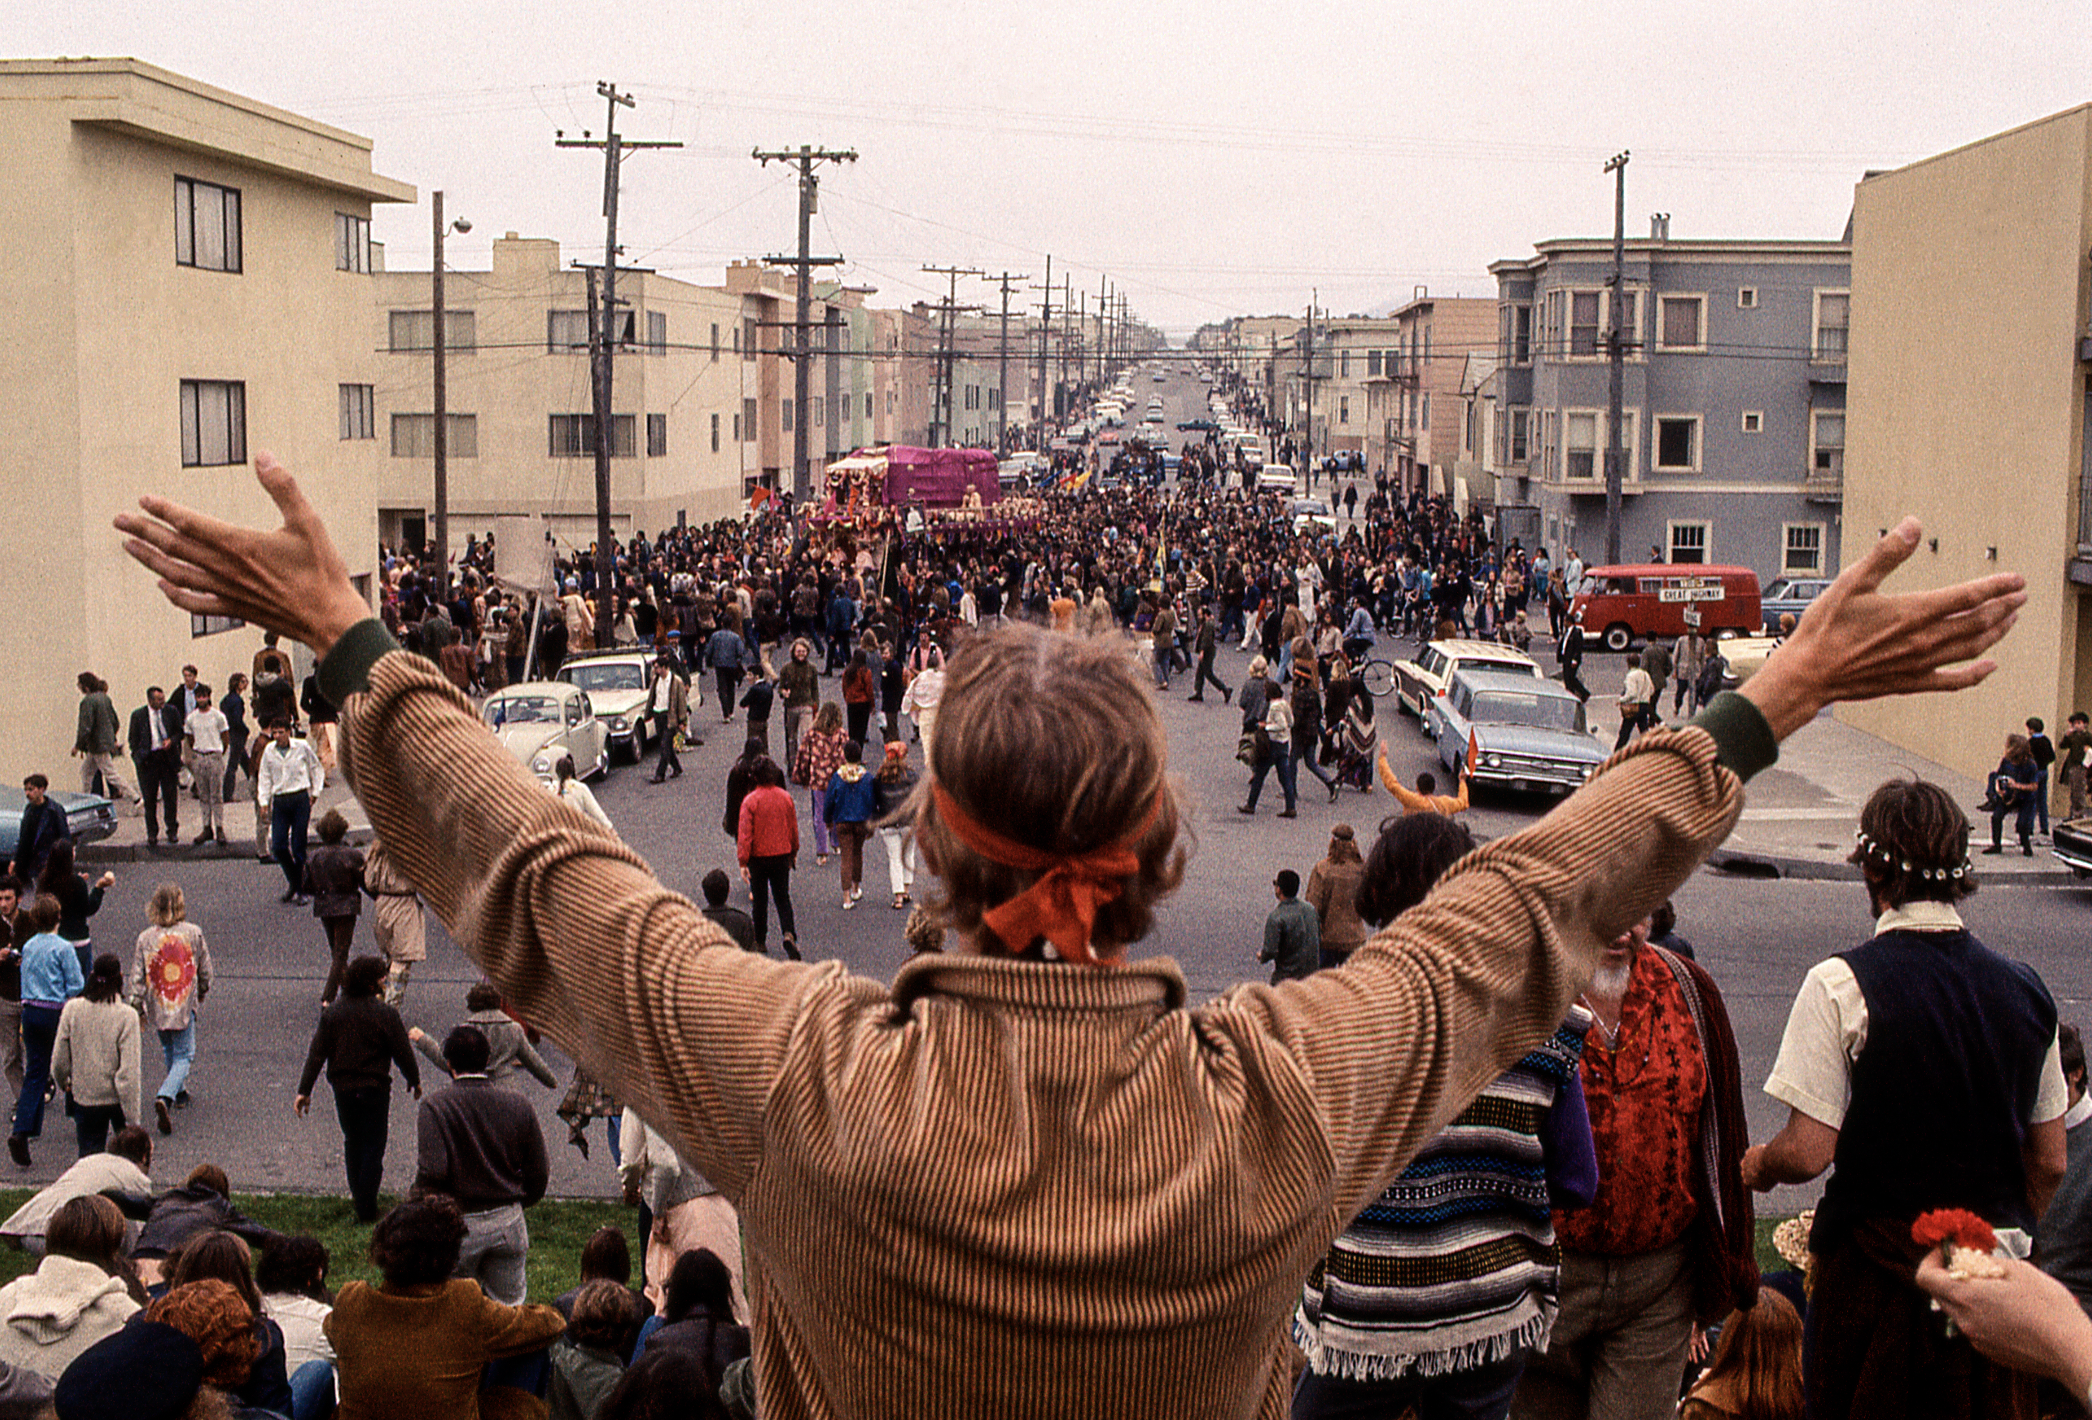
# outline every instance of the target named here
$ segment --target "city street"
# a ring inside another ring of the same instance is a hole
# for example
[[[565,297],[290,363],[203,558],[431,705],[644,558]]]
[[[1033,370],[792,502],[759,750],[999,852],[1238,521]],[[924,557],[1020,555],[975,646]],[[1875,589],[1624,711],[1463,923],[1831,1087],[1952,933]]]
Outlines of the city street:
[[[239,1189],[337,1191],[341,1185],[339,1137],[324,1083],[305,1121],[290,1106],[313,1021],[326,958],[320,927],[307,910],[278,905],[281,879],[275,868],[241,860],[116,863],[117,880],[94,923],[99,947],[128,955],[154,884],[179,880],[211,943],[218,982],[201,1015],[193,1107],[176,1115],[175,1137],[161,1141],[155,1178],[171,1181],[205,1158],[224,1163]],[[1332,824],[1349,821],[1368,842],[1393,800],[1347,791],[1338,805],[1306,774],[1298,821],[1278,821],[1275,779],[1254,819],[1235,814],[1248,773],[1234,760],[1238,718],[1232,707],[1188,704],[1182,676],[1161,703],[1175,765],[1195,801],[1196,849],[1182,890],[1161,908],[1156,934],[1137,951],[1171,956],[1183,967],[1194,1002],[1264,973],[1254,960],[1277,869],[1308,870],[1324,851]],[[1790,996],[1807,966],[1825,952],[1858,943],[1869,927],[1863,890],[1851,883],[1740,879],[1703,870],[1677,896],[1681,929],[1726,991],[1742,1051],[1755,1139],[1778,1127],[1784,1113],[1757,1092],[1775,1052]],[[686,776],[658,788],[647,783],[650,766],[618,765],[596,792],[611,819],[669,886],[694,898],[706,870],[731,864],[732,848],[720,825],[724,777],[745,733],[741,723],[723,727],[711,696],[692,719],[708,743],[685,754]],[[1967,905],[1970,925],[1994,947],[2035,964],[2071,1019],[2092,993],[2092,964],[2083,952],[2092,888],[2012,885],[1987,888]],[[906,957],[901,914],[888,909],[883,852],[868,846],[863,903],[842,912],[835,863],[814,867],[810,826],[802,824],[802,862],[793,882],[801,942],[809,956],[886,980]],[[439,927],[407,994],[406,1019],[439,1035],[464,1014],[463,992],[477,973]],[[556,1195],[608,1195],[614,1186],[600,1125],[590,1161],[581,1161],[552,1112],[558,1096],[525,1081],[546,1129]],[[1384,700],[1379,723],[1395,769],[1407,779],[1434,764],[1428,742]],[[1481,836],[1499,836],[1532,821],[1548,802],[1488,799],[1467,816]],[[21,1182],[47,1181],[73,1159],[70,1127],[54,1115]],[[412,1102],[396,1093],[386,1186],[403,1188],[412,1178]],[[1248,657],[1229,649],[1218,659],[1223,680],[1237,689]],[[161,1075],[156,1051],[148,1044],[147,1091]],[[1774,1198],[1774,1210],[1791,1211],[1807,1200],[1802,1194]],[[368,922],[359,925],[359,951],[372,949]],[[546,1043],[563,1082],[570,1066]]]

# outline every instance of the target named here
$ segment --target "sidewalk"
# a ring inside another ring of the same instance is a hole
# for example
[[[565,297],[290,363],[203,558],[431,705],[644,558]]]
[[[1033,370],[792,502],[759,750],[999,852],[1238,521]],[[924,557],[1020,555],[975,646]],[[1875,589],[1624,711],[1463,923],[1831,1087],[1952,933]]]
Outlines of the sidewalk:
[[[1971,857],[1985,880],[2020,885],[2072,882],[2073,872],[2051,854],[2046,838],[2034,838],[2034,857],[2021,856],[2008,820],[2004,853],[1991,858],[1980,853],[1989,841],[1989,818],[1977,811],[1984,794],[1983,782],[1924,759],[1823,714],[1783,743],[1777,764],[1750,781],[1746,806],[1735,832],[1709,859],[1712,866],[1747,875],[1858,881],[1858,869],[1847,863],[1861,807],[1874,789],[1893,776],[1915,776],[1945,787],[1971,820]]]
[[[223,827],[228,842],[197,845],[191,842],[202,826],[201,806],[185,790],[179,803],[180,841],[171,845],[165,838],[158,847],[148,847],[142,806],[133,798],[118,801],[116,831],[111,837],[79,848],[76,859],[82,864],[132,863],[145,861],[255,858],[255,807],[250,782],[242,775],[236,800],[223,805]],[[351,835],[370,833],[368,818],[340,775],[332,775],[314,804],[311,817],[313,824],[329,809],[339,809],[348,821]]]

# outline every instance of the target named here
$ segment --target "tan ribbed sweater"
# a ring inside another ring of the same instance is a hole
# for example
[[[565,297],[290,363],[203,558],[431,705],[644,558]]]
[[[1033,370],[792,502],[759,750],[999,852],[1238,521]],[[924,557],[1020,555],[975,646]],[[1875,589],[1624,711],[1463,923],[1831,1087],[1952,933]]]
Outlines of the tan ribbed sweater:
[[[344,714],[349,773],[374,825],[425,898],[516,1006],[664,1133],[739,1208],[751,1261],[759,1403],[766,1420],[836,1417],[1284,1416],[1287,1408],[1287,1319],[1303,1278],[1345,1224],[1473,1095],[1552,1030],[1594,966],[1597,945],[1660,903],[1729,830],[1743,797],[1709,733],[1695,729],[1648,734],[1557,811],[1463,860],[1432,897],[1334,971],[1188,1008],[1178,967],[1162,958],[1110,970],[963,956],[921,956],[902,968],[891,990],[830,963],[793,964],[742,951],[612,835],[541,791],[430,664],[383,645],[368,622],[337,648],[322,676],[337,693],[370,677]]]

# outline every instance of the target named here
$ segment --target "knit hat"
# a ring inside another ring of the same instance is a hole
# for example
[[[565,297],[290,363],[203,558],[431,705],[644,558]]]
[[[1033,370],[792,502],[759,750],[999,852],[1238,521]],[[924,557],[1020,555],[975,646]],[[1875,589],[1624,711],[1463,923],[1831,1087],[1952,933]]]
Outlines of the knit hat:
[[[228,1283],[214,1278],[183,1284],[151,1303],[142,1314],[146,1321],[163,1322],[192,1339],[201,1354],[204,1380],[225,1389],[246,1383],[259,1349],[253,1315],[244,1298]]]
[[[52,1399],[60,1420],[178,1420],[192,1405],[203,1381],[204,1365],[198,1345],[176,1327],[137,1319],[82,1352],[58,1379]]]
[[[884,748],[885,755],[888,759],[905,758],[908,752],[907,742],[897,739],[886,741]]]

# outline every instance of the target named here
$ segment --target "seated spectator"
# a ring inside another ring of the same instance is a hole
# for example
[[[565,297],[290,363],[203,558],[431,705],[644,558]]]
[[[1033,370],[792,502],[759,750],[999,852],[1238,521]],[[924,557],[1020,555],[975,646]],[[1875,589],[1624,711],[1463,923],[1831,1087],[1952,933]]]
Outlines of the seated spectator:
[[[540,1351],[566,1329],[558,1310],[546,1305],[507,1306],[487,1298],[474,1280],[453,1277],[466,1234],[464,1218],[449,1197],[430,1195],[404,1201],[379,1221],[372,1233],[369,1256],[384,1278],[377,1288],[356,1280],[342,1288],[323,1328],[338,1357],[339,1420],[390,1420],[407,1416],[479,1417],[495,1420],[543,1413],[537,1398],[509,1387],[480,1388],[482,1367],[489,1361]]]
[[[629,1339],[634,1312],[631,1293],[623,1285],[607,1280],[596,1280],[579,1288],[565,1335],[553,1345],[546,1399],[550,1420],[595,1420],[608,1396],[623,1377],[625,1352],[617,1348]]]
[[[704,1360],[711,1389],[716,1390],[729,1364],[750,1354],[750,1331],[736,1321],[730,1277],[722,1260],[707,1248],[697,1248],[679,1255],[667,1279],[662,1313],[642,1326],[636,1360],[662,1350],[680,1350]]]
[[[185,1332],[164,1323],[138,1320],[115,1331],[82,1353],[57,1382],[51,1398],[59,1420],[104,1420],[108,1417],[133,1417],[137,1420],[219,1420],[228,1413],[222,1398],[205,1388],[202,1350]]]
[[[152,1154],[151,1136],[141,1127],[127,1126],[113,1135],[106,1152],[88,1155],[67,1168],[56,1180],[36,1193],[0,1225],[0,1235],[36,1256],[43,1253],[45,1226],[60,1205],[72,1198],[114,1193],[140,1199],[149,1198],[152,1189],[149,1173]]]
[[[1733,1311],[1725,1320],[1704,1373],[1680,1406],[1679,1420],[1801,1420],[1806,1412],[1801,1370],[1803,1327],[1796,1310],[1781,1293],[1769,1287],[1760,1289],[1756,1305],[1748,1311]]]
[[[0,1361],[56,1381],[77,1356],[127,1322],[141,1308],[146,1296],[122,1259],[125,1224],[115,1205],[105,1198],[94,1196],[69,1199],[51,1217],[46,1234],[47,1252],[35,1271],[0,1287]]]
[[[553,1304],[571,1323],[575,1302],[583,1288],[595,1281],[609,1281],[627,1289],[632,1303],[630,1330],[616,1350],[619,1357],[628,1357],[634,1349],[640,1324],[655,1313],[654,1303],[640,1290],[630,1288],[632,1265],[629,1245],[622,1229],[606,1225],[595,1232],[585,1244],[580,1257],[580,1280],[576,1287],[554,1299]]]
[[[193,1168],[183,1186],[148,1201],[134,1198],[122,1200],[126,1214],[144,1220],[132,1253],[141,1277],[148,1287],[160,1281],[167,1257],[191,1237],[217,1229],[231,1232],[252,1246],[266,1248],[279,1236],[272,1230],[245,1217],[231,1205],[229,1178],[220,1166],[206,1162]]]
[[[466,999],[467,1015],[462,1023],[477,1028],[487,1041],[489,1053],[486,1075],[494,1083],[505,1081],[520,1065],[547,1087],[557,1087],[556,1076],[531,1044],[522,1026],[504,1012],[501,994],[491,983],[479,982],[468,988]],[[418,1026],[408,1030],[409,1039],[422,1054],[449,1073],[449,1068],[435,1039]]]
[[[735,1420],[735,1413],[726,1407],[717,1391],[708,1388],[709,1378],[704,1361],[690,1353],[674,1349],[647,1354],[626,1371],[597,1414],[597,1420]]]
[[[334,1398],[334,1351],[323,1330],[334,1299],[325,1285],[331,1259],[325,1245],[308,1234],[284,1235],[259,1258],[254,1275],[264,1315],[274,1322],[282,1333],[286,1369],[290,1379],[294,1420],[329,1412]]]
[[[236,1287],[220,1279],[206,1278],[176,1287],[150,1304],[140,1316],[143,1322],[170,1326],[195,1342],[202,1359],[202,1384],[224,1396],[232,1413],[239,1417],[257,1413],[235,1402],[234,1395],[250,1380],[258,1346],[253,1313]]]
[[[233,1289],[244,1308],[254,1339],[246,1372],[238,1381],[212,1380],[242,1403],[287,1416],[293,1410],[284,1336],[279,1326],[263,1313],[262,1300],[252,1274],[252,1254],[246,1242],[228,1232],[214,1230],[193,1236],[169,1257],[166,1270],[168,1296],[198,1282],[220,1282]]]

